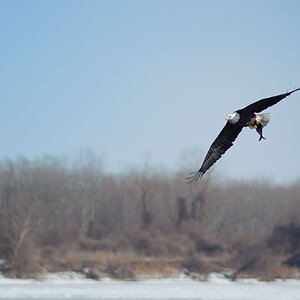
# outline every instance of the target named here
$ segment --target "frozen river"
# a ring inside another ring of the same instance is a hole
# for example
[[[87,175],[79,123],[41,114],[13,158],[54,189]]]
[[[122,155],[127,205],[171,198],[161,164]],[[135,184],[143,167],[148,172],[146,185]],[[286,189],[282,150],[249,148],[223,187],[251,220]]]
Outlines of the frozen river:
[[[0,299],[83,299],[129,299],[133,300],[142,299],[172,299],[233,300],[250,300],[254,299],[265,300],[300,300],[300,281],[296,280],[269,282],[261,282],[254,280],[243,280],[235,282],[230,281],[217,275],[212,275],[208,281],[196,281],[186,278],[164,279],[151,279],[126,282],[107,279],[98,282],[86,279],[74,278],[49,277],[40,281],[32,280],[15,280],[0,278]]]

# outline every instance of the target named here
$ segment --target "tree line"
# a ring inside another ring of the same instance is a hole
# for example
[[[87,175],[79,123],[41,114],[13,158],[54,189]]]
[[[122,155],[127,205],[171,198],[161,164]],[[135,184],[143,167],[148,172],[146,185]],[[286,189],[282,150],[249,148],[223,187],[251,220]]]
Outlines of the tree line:
[[[23,276],[31,272],[45,270],[70,269],[68,264],[56,261],[56,268],[52,267],[54,257],[63,257],[70,248],[74,249],[74,255],[84,252],[103,253],[130,253],[143,258],[156,258],[165,259],[180,258],[179,268],[194,270],[197,266],[200,273],[207,269],[218,268],[218,263],[239,272],[251,267],[265,253],[267,262],[270,257],[280,257],[280,265],[300,252],[300,245],[296,245],[292,250],[287,247],[294,240],[300,240],[297,229],[300,224],[300,181],[285,185],[277,185],[270,181],[233,181],[225,182],[214,176],[207,176],[195,184],[186,184],[184,169],[173,173],[160,170],[150,166],[133,169],[119,174],[110,174],[104,171],[102,159],[89,152],[72,164],[66,163],[63,159],[46,157],[39,160],[30,160],[23,158],[12,160],[2,160],[0,164],[0,267],[2,272],[16,276]]]

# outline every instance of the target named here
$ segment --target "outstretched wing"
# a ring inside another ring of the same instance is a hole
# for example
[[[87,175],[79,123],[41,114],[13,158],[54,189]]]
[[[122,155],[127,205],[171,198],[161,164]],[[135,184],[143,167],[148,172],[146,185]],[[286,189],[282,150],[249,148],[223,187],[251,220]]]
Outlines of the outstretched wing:
[[[242,126],[231,124],[227,122],[227,123],[217,137],[210,147],[208,152],[206,156],[200,169],[192,173],[191,172],[191,176],[186,178],[190,182],[196,181],[203,176],[206,171],[230,148],[237,137],[242,130]]]
[[[240,110],[241,111],[244,113],[248,114],[253,113],[258,113],[266,109],[271,106],[275,105],[276,104],[283,99],[295,92],[299,90],[300,90],[299,88],[297,89],[296,89],[286,93],[274,96],[262,99],[251,104]]]

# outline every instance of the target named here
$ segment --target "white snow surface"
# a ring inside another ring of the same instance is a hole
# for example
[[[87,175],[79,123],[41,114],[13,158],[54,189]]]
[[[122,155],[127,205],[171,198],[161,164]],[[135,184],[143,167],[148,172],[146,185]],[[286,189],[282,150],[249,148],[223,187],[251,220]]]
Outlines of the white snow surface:
[[[211,274],[207,281],[196,281],[183,276],[182,277],[165,279],[147,279],[135,281],[118,281],[106,278],[100,281],[95,281],[86,279],[79,275],[74,273],[63,273],[43,276],[40,280],[24,280],[0,278],[0,299],[86,299],[118,299],[122,300],[127,299],[135,300],[140,299],[158,299],[165,300],[165,299],[214,300],[300,300],[300,280],[292,280],[268,282],[262,282],[254,279],[240,280],[233,282],[225,278],[220,274]]]

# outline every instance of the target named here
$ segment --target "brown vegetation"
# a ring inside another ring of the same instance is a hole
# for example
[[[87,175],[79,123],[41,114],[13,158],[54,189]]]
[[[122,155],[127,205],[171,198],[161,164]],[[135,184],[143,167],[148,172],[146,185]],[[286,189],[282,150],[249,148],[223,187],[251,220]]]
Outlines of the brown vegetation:
[[[71,166],[58,159],[48,158],[38,161],[30,161],[23,159],[2,161],[0,165],[0,270],[10,276],[33,276],[39,272],[71,270],[84,273],[88,277],[96,279],[106,276],[122,279],[133,279],[140,274],[152,276],[167,276],[182,272],[189,274],[207,274],[213,271],[230,271],[233,280],[238,276],[255,276],[265,279],[294,276],[296,268],[300,268],[300,182],[286,186],[281,186],[265,181],[219,183],[207,176],[196,184],[186,184],[183,172],[172,174],[151,169],[131,171],[120,175],[113,175],[103,172],[101,160],[93,155],[86,155],[77,163]]]

